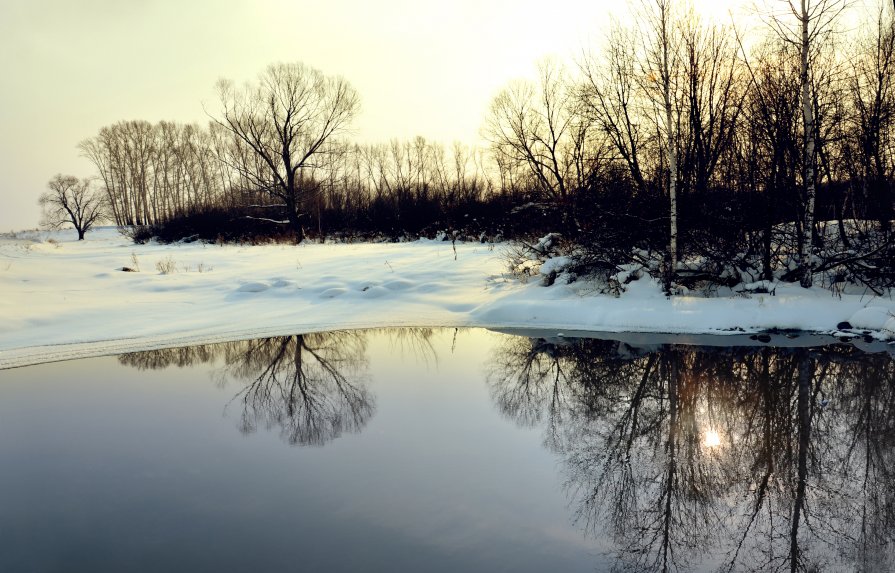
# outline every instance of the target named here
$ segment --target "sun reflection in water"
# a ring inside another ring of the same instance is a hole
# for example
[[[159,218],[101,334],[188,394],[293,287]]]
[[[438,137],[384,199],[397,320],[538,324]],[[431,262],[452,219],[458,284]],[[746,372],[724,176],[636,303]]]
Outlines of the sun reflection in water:
[[[705,447],[710,448],[715,448],[721,446],[721,438],[719,434],[716,430],[710,429],[706,430],[703,443]]]

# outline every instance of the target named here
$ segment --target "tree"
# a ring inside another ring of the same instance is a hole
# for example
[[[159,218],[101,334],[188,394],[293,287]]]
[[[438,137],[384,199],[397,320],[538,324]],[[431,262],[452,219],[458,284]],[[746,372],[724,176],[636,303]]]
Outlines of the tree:
[[[567,211],[569,196],[583,186],[591,174],[601,166],[595,157],[592,125],[575,105],[579,103],[563,68],[549,59],[538,64],[538,82],[515,81],[496,96],[491,104],[485,130],[487,138],[491,141],[496,161],[502,166],[522,169],[531,179],[534,187],[544,196],[555,201]]]
[[[208,129],[192,124],[182,124],[164,121],[154,124],[144,121],[126,121],[103,127],[98,134],[79,143],[82,154],[93,162],[98,172],[98,181],[105,196],[110,219],[120,226],[158,225],[172,219],[210,210],[225,204],[230,197],[231,173],[219,159],[230,140],[215,123]]]
[[[729,154],[744,100],[749,89],[742,81],[734,44],[727,29],[710,23],[704,23],[694,16],[683,23],[683,52],[685,116],[680,135],[682,149],[679,174],[681,191],[704,195],[709,189],[725,158],[725,154]]]
[[[589,54],[581,64],[583,80],[579,95],[580,103],[584,114],[605,134],[612,149],[623,162],[638,192],[645,193],[648,189],[641,158],[646,138],[638,122],[638,89],[635,70],[638,56],[632,32],[617,25],[610,27],[606,51],[600,58]]]
[[[105,217],[104,206],[101,195],[93,188],[91,179],[87,178],[80,180],[74,176],[58,174],[48,182],[49,192],[42,194],[38,200],[43,209],[43,218],[42,225],[48,228],[58,229],[70,222],[78,233],[78,240],[83,240],[86,232]]]
[[[644,3],[642,13],[646,29],[644,33],[646,40],[643,68],[645,79],[645,88],[655,105],[657,116],[662,115],[661,119],[657,119],[658,132],[664,132],[664,145],[667,159],[669,210],[669,254],[667,271],[664,278],[666,292],[670,292],[671,285],[677,269],[678,257],[678,139],[676,113],[679,108],[680,96],[679,92],[680,60],[678,30],[672,2],[668,0],[653,0]]]
[[[800,102],[803,133],[803,215],[801,223],[803,236],[797,257],[801,285],[806,288],[813,284],[812,258],[813,254],[817,173],[817,132],[814,87],[812,83],[813,61],[819,48],[828,37],[838,16],[851,4],[851,0],[780,0],[784,12],[793,15],[796,26],[785,23],[783,16],[775,14],[768,22],[781,39],[798,46],[800,58]]]
[[[213,119],[233,135],[235,149],[229,162],[243,179],[248,189],[266,194],[285,210],[286,220],[296,234],[297,242],[303,238],[301,219],[305,209],[304,204],[315,191],[313,172],[321,166],[327,154],[327,144],[348,126],[359,110],[359,96],[343,78],[326,76],[319,71],[301,63],[270,65],[260,76],[256,84],[248,84],[240,89],[227,80],[221,80],[218,85],[220,99],[223,109],[221,118]]]
[[[895,56],[895,21],[886,16],[881,6],[876,17],[873,28],[861,42],[848,82],[848,98],[853,109],[849,134],[849,165],[852,169],[852,179],[856,181],[868,208],[864,218],[870,219],[875,213],[884,236],[888,236],[893,215],[893,205],[891,193],[891,183],[895,168],[891,152],[895,138]]]

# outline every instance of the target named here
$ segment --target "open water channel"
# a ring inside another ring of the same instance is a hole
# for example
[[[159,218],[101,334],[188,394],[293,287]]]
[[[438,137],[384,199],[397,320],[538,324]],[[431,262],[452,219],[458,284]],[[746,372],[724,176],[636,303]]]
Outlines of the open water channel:
[[[809,336],[703,339],[626,335],[576,339],[573,333],[500,333],[483,330],[398,329],[320,333],[137,353],[0,371],[0,571],[498,571],[721,570],[892,571],[895,567],[895,363],[891,346],[876,343],[857,346]]]

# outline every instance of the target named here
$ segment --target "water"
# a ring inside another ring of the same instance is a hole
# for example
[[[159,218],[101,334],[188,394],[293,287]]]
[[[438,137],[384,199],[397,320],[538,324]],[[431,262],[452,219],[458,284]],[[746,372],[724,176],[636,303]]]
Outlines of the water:
[[[888,352],[865,352],[851,345],[797,346],[808,338],[773,340],[776,347],[740,338],[751,346],[693,346],[643,337],[623,337],[627,342],[530,334],[519,336],[476,330],[407,330],[327,333],[132,354],[0,371],[0,571],[274,571],[549,571],[667,570],[892,570],[895,563],[895,362]]]

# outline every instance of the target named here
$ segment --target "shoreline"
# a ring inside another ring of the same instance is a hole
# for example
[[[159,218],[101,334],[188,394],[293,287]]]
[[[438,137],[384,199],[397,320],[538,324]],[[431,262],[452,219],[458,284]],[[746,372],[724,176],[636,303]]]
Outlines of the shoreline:
[[[666,297],[656,281],[646,278],[631,283],[619,298],[594,293],[595,286],[585,280],[543,287],[536,276],[525,282],[509,275],[503,245],[422,240],[408,243],[372,243],[284,245],[132,244],[112,227],[90,232],[86,241],[75,241],[73,231],[38,233],[29,238],[0,237],[0,369],[90,356],[317,331],[393,327],[478,328],[587,333],[601,335],[739,338],[779,331],[811,336],[864,339],[868,336],[884,346],[895,337],[895,300],[854,293],[833,294],[827,290],[779,284],[775,295],[762,294],[703,297],[691,295]],[[136,261],[140,272],[121,272]],[[166,262],[172,272],[160,272]]]

